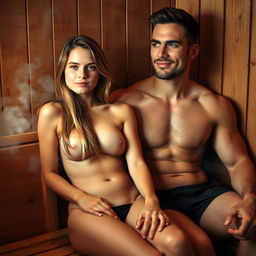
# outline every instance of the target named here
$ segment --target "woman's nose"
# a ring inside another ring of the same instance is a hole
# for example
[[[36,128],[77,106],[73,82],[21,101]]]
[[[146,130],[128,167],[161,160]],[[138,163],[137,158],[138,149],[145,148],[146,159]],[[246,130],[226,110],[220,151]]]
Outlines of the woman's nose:
[[[86,79],[88,77],[88,73],[86,69],[81,69],[79,72],[78,77],[81,78]]]

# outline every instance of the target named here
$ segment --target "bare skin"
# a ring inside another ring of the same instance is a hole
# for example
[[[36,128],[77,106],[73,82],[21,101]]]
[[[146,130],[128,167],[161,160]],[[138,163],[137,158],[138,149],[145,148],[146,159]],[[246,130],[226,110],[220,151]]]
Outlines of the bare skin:
[[[169,211],[163,212],[159,207],[158,199],[155,194],[152,178],[142,156],[142,152],[137,131],[135,114],[127,104],[111,104],[100,105],[93,102],[92,92],[97,85],[98,73],[93,66],[93,60],[89,50],[78,47],[71,50],[65,73],[65,80],[71,90],[79,95],[87,106],[100,148],[100,153],[94,153],[83,159],[79,137],[75,131],[71,133],[70,139],[69,153],[64,149],[62,135],[62,120],[64,113],[60,104],[56,102],[47,103],[40,110],[38,125],[38,131],[42,170],[45,183],[58,194],[70,202],[68,222],[69,234],[72,244],[76,250],[82,253],[91,255],[146,256],[158,256],[163,254],[167,256],[184,256],[205,255],[210,243],[205,233],[200,230],[188,219],[184,218],[197,235],[199,241],[194,242],[194,249],[190,244],[190,240],[177,224],[168,225],[168,219],[167,215],[174,219],[182,219],[181,214]],[[133,203],[127,218],[128,225],[120,221],[112,207],[126,204]],[[59,148],[65,170],[72,184],[68,182],[58,175],[58,152]],[[207,248],[198,249],[196,245],[202,242]],[[128,172],[124,162],[124,158],[127,160]],[[139,196],[139,191],[143,197]]]
[[[234,111],[227,99],[214,93],[203,86],[189,79],[189,73],[191,62],[197,57],[200,47],[196,44],[189,45],[182,26],[174,23],[167,24],[157,24],[153,31],[151,45],[151,58],[156,75],[136,83],[128,88],[115,91],[112,96],[114,101],[123,102],[132,106],[136,114],[145,159],[152,172],[156,189],[167,189],[206,182],[208,178],[201,166],[202,157],[207,144],[210,139],[216,152],[229,171],[233,187],[237,192],[227,192],[216,198],[208,207],[201,218],[200,225],[211,235],[221,238],[231,236],[240,239],[240,246],[237,255],[255,255],[256,251],[255,235],[256,215],[256,196],[255,192],[256,184],[255,168],[249,158],[243,141],[237,129]],[[237,226],[233,225],[236,221],[241,222]]]

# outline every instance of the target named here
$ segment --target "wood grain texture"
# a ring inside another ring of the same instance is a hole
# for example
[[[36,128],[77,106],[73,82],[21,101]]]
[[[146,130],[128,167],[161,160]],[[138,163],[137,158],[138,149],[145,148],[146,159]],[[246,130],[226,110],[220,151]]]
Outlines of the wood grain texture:
[[[248,144],[250,147],[250,153],[256,163],[256,138],[255,134],[256,120],[256,0],[252,0],[251,21],[251,26],[250,33],[251,31],[250,52],[250,59],[248,69],[249,67],[249,76],[248,95],[247,104],[248,102],[247,115],[246,132],[247,136],[246,136]]]
[[[0,14],[1,18],[0,22],[1,32],[1,60],[2,64],[1,67],[2,81],[1,91],[2,89],[3,118],[4,122],[2,123],[4,132],[2,135],[9,135],[23,133],[31,130],[32,126],[30,108],[30,92],[28,72],[27,32],[26,29],[26,9],[25,0],[11,0],[1,2]]]
[[[101,45],[101,1],[99,0],[78,0],[78,34],[83,34],[91,37],[94,39]]]
[[[204,85],[210,88],[219,93],[223,92],[222,91],[222,81],[223,59],[224,46],[223,41],[225,25],[224,20],[224,2],[221,0],[215,0],[209,1],[205,0],[201,0],[200,11],[200,45],[199,68],[199,81]]]
[[[44,209],[42,199],[41,177],[40,170],[40,164],[38,150],[38,143],[33,143],[35,144],[9,147],[0,149],[0,164],[1,168],[0,175],[0,202],[1,206],[0,217],[1,220],[0,225],[0,244],[25,238],[31,235],[39,234],[45,231],[44,214]]]
[[[248,82],[248,72],[250,36],[250,12],[251,2],[250,0],[240,1],[232,1],[226,1],[225,12],[225,35],[224,58],[223,81],[223,94],[231,99],[236,109],[239,119],[239,127],[243,134],[245,130],[245,120],[247,108]]]

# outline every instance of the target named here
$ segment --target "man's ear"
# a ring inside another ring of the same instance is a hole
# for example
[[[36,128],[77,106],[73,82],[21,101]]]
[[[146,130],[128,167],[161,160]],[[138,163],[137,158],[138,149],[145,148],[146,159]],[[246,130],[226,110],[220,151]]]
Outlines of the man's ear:
[[[192,60],[195,60],[193,59],[197,58],[198,54],[199,54],[200,48],[199,44],[195,43],[197,44],[192,44],[190,48],[190,55]]]

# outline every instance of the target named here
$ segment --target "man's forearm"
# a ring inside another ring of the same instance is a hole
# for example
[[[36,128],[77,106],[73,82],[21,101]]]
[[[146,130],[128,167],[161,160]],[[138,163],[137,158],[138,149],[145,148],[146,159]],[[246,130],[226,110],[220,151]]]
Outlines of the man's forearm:
[[[256,171],[254,166],[252,162],[249,158],[250,157],[244,157],[232,167],[228,168],[230,173],[232,187],[243,197],[247,194],[254,194],[256,197]]]

